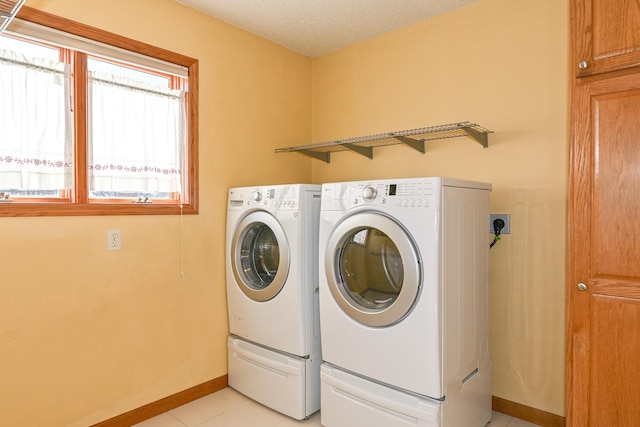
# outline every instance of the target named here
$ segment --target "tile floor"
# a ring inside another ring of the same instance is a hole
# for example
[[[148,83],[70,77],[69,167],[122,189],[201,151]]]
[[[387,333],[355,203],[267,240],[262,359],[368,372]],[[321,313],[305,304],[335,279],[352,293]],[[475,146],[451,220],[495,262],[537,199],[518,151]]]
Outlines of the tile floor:
[[[307,421],[297,421],[261,405],[228,387],[219,391],[138,424],[134,427],[292,427],[296,426],[315,427],[320,427],[320,413],[313,414]],[[535,425],[494,411],[492,421],[488,427],[535,427]]]

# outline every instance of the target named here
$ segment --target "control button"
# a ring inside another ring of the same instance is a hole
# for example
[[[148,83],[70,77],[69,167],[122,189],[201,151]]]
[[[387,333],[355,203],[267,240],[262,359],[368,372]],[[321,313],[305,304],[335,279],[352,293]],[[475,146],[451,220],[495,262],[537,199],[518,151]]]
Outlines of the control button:
[[[257,203],[259,203],[262,199],[262,192],[259,190],[255,190],[253,194],[253,200]]]
[[[363,196],[364,200],[369,201],[374,201],[377,195],[377,191],[375,187],[373,186],[366,186],[363,191]]]

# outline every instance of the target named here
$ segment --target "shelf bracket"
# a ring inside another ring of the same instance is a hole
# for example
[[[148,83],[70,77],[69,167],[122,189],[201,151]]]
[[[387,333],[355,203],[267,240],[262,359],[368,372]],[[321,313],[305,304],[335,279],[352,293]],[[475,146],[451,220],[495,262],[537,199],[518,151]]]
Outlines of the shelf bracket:
[[[359,146],[354,144],[348,143],[343,143],[342,146],[358,153],[370,159],[373,159],[373,147],[369,147]]]
[[[398,136],[394,135],[393,138],[401,142],[402,143],[407,145],[423,154],[425,153],[425,141],[407,137],[405,136]]]
[[[298,149],[300,150],[295,150],[302,154],[321,160],[327,163],[330,163],[330,153],[328,152],[322,152],[306,149]]]
[[[488,133],[485,132],[481,132],[470,127],[463,127],[460,129],[468,135],[468,136],[472,138],[479,143],[485,148],[489,147],[488,146]]]

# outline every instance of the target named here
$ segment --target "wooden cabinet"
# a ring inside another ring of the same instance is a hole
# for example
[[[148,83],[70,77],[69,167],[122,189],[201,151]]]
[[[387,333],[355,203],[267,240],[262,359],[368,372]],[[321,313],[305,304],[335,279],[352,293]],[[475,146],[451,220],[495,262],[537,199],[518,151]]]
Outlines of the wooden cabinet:
[[[567,425],[571,427],[640,426],[640,132],[640,2],[620,0],[572,0],[572,61],[578,63],[586,53],[591,54],[589,68],[572,74],[568,223],[567,360]]]
[[[580,76],[586,76],[640,66],[640,2],[636,0],[571,0],[571,17],[575,30],[572,36],[573,63],[570,65],[574,71],[573,75]]]
[[[601,426],[640,426],[640,153],[640,73],[628,75],[579,84],[574,87],[569,199],[569,206],[567,399],[567,425],[576,427]]]

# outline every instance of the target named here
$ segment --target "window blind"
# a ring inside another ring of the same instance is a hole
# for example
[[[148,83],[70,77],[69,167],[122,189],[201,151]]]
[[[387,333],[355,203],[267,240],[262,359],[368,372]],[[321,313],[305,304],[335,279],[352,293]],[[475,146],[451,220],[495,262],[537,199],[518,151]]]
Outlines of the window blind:
[[[5,32],[25,36],[41,42],[55,44],[63,47],[80,51],[89,54],[96,55],[134,65],[143,66],[169,74],[181,77],[188,77],[188,68],[180,65],[164,61],[141,54],[123,49],[100,42],[60,31],[52,28],[37,24],[17,18],[15,18],[7,28]]]

